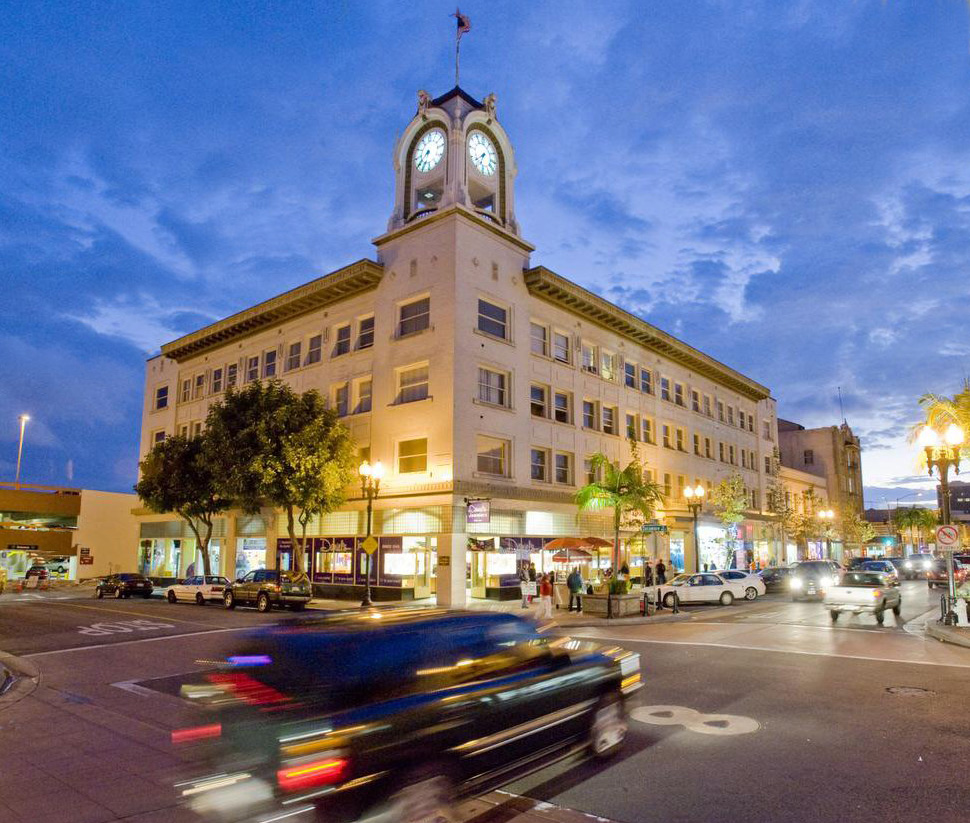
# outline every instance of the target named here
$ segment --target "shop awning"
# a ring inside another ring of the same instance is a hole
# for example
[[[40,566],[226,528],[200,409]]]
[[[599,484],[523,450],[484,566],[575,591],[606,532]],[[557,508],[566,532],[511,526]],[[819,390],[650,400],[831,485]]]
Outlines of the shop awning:
[[[583,539],[571,537],[563,537],[553,539],[544,544],[543,550],[562,550],[583,549],[588,548],[592,545]]]
[[[582,549],[577,548],[575,549],[569,549],[555,553],[552,559],[554,563],[584,562],[589,562],[593,557],[589,552]]]

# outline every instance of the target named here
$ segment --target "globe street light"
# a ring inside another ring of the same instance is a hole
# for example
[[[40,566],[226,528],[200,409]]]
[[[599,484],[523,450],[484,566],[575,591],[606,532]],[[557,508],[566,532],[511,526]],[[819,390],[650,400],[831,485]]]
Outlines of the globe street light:
[[[16,470],[15,485],[19,490],[23,446],[25,429],[26,424],[30,419],[29,415],[25,414],[21,414],[19,417],[20,427],[18,451]]]
[[[384,468],[381,462],[377,461],[373,464],[366,460],[360,466],[358,471],[361,479],[362,495],[367,499],[366,520],[366,538],[371,538],[373,501],[378,495],[380,487],[380,481],[384,474]],[[372,605],[371,596],[371,570],[373,563],[373,552],[367,552],[368,559],[365,580],[365,593],[360,608],[367,608]]]
[[[831,559],[831,536],[830,527],[836,513],[830,509],[823,509],[817,513],[817,517],[821,519],[823,523],[826,545],[826,555],[825,559]]]
[[[957,424],[950,424],[942,434],[929,425],[923,426],[918,435],[918,442],[924,448],[929,475],[932,476],[935,467],[940,477],[940,485],[942,501],[941,510],[942,525],[950,525],[951,516],[949,486],[949,471],[952,467],[955,473],[959,473],[960,451],[964,438],[964,431]],[[956,600],[952,550],[947,559],[947,589],[944,625],[953,625],[956,620],[955,610]]]
[[[705,489],[700,483],[695,487],[687,486],[682,492],[693,518],[693,534],[695,553],[695,572],[700,572],[700,550],[698,534],[698,515],[703,503],[703,499],[705,495]]]

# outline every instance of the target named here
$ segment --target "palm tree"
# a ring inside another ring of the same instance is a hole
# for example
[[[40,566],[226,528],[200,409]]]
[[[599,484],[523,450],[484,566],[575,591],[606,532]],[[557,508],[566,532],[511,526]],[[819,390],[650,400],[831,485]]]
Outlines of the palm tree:
[[[654,516],[655,508],[663,504],[664,496],[660,486],[646,479],[635,445],[632,445],[632,461],[624,468],[601,453],[593,455],[590,462],[593,481],[580,488],[575,495],[575,502],[580,511],[595,511],[613,509],[614,540],[612,558],[614,571],[619,568],[620,552],[620,528],[624,521],[646,522]]]
[[[965,432],[970,433],[970,378],[964,382],[963,389],[952,397],[930,393],[920,396],[919,403],[925,415],[925,421],[913,426],[910,431],[910,442],[916,442],[920,429],[926,424],[940,432],[945,431],[949,425],[956,424]],[[966,453],[970,448],[970,444],[965,442],[963,448]]]

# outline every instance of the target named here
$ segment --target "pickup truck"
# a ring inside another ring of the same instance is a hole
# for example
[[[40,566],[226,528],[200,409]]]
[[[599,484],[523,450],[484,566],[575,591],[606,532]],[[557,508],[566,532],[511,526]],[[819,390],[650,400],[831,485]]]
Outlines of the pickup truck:
[[[901,595],[897,584],[893,583],[886,575],[877,572],[861,571],[845,571],[837,585],[824,588],[823,603],[829,609],[832,622],[837,621],[840,614],[846,612],[857,614],[864,613],[873,613],[879,625],[883,623],[885,610],[890,607],[897,618],[901,612]]]

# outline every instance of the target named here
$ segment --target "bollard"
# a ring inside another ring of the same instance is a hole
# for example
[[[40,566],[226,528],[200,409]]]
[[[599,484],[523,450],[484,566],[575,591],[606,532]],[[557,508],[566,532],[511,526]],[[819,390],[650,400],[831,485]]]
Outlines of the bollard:
[[[679,614],[679,599],[678,595],[675,591],[673,594],[673,607],[672,614]]]
[[[662,596],[660,586],[659,588],[659,584],[656,591],[657,596],[656,605],[656,611],[662,611],[663,609]]]

